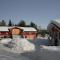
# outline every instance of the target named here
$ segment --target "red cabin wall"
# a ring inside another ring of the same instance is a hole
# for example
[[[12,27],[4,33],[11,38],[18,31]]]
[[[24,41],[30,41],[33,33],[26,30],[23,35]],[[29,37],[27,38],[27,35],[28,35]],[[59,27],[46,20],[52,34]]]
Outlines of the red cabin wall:
[[[0,32],[0,37],[9,37],[9,32],[7,31],[2,31],[4,32]]]
[[[35,39],[36,37],[36,32],[23,32],[23,37],[27,39]]]

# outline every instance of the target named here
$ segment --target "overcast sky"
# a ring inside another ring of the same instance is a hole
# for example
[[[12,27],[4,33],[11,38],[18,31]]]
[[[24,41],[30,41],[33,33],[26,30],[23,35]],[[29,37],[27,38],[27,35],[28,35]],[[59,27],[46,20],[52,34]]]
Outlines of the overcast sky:
[[[50,20],[57,19],[59,19],[60,17],[60,0],[0,0],[0,20],[4,19],[7,23],[9,19],[11,19],[13,23],[18,23],[21,19],[25,20],[28,25],[31,21],[37,24],[37,25],[41,25],[43,27],[47,27],[48,24]]]

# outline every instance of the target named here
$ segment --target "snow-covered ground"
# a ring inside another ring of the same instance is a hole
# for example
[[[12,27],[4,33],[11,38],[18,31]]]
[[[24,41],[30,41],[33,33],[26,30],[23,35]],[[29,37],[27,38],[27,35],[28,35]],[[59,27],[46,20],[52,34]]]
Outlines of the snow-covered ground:
[[[60,46],[55,47],[57,46],[40,46],[40,47],[37,51],[37,55],[39,59],[37,60],[41,59],[42,60],[60,60]]]
[[[32,41],[27,41],[25,40],[25,42],[21,40],[22,43],[23,43],[23,45],[25,45],[26,46],[27,45],[29,47],[32,46],[32,45],[35,46],[35,48],[34,48],[35,50],[30,52],[24,52],[24,53],[16,53],[16,51],[13,50],[12,49],[5,46],[6,43],[8,43],[8,42],[6,42],[7,40],[5,41],[3,40],[2,43],[4,43],[5,42],[5,44],[0,44],[0,57],[1,59],[0,60],[2,60],[2,59],[5,60],[5,59],[7,60],[10,59],[10,60],[15,60],[16,59],[16,60],[19,60],[20,59],[20,60],[36,60],[37,59],[36,52],[35,52],[37,48],[36,48],[36,46],[40,46],[40,44],[46,44],[46,42],[44,40],[38,39]],[[41,42],[44,41],[45,43]],[[16,56],[17,58],[14,57]],[[28,50],[28,48],[26,48]],[[33,47],[32,48],[33,49]],[[9,40],[10,41],[10,40]],[[25,43],[25,44],[24,43]],[[2,51],[2,52],[1,52]],[[21,52],[21,51],[20,51]],[[13,56],[12,55],[13,55]],[[12,57],[11,57],[12,56]],[[4,58],[4,59],[3,58]],[[12,58],[12,59],[11,59]]]
[[[30,60],[30,59],[26,57],[21,55],[22,54],[13,53],[7,50],[10,50],[1,44],[0,45],[0,60]]]
[[[40,39],[42,38],[31,41],[28,41],[35,46],[35,51],[28,52],[20,53],[14,53],[12,50],[12,53],[10,48],[3,46],[5,45],[0,44],[0,60],[60,60],[60,46],[55,47],[57,46],[44,46],[50,44],[48,43],[48,39]]]

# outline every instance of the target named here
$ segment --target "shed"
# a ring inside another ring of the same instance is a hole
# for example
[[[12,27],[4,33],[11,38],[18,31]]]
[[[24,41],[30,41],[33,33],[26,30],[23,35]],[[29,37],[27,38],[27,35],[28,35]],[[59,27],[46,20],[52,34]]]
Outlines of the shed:
[[[49,32],[49,34],[51,38],[50,43],[52,44],[50,45],[55,45],[56,46],[60,45],[60,19],[56,19],[58,20],[52,20],[48,26],[47,28]]]

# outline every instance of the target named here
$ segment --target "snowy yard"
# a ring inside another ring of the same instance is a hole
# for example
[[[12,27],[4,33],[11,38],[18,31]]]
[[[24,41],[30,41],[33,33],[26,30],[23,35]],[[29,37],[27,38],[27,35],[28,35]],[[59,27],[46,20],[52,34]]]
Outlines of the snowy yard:
[[[11,52],[11,49],[4,46],[5,45],[0,44],[0,60],[9,60],[7,59],[12,60],[60,60],[60,46],[56,47],[57,46],[44,46],[49,44],[47,39],[36,39],[38,40],[31,41],[29,42],[35,45],[35,51],[28,52],[20,53],[15,53]]]
[[[0,60],[2,59],[5,60],[5,59],[8,60],[8,59],[13,60],[34,60],[38,59],[36,55],[36,54],[35,50],[34,52],[30,52],[20,53],[21,54],[17,53],[12,53],[10,49],[10,48],[5,47],[4,45],[0,44]],[[39,39],[32,41],[29,42],[35,45],[36,46],[34,47],[39,46],[42,44],[43,45],[47,44],[47,40]],[[2,42],[3,42],[3,41],[2,40]],[[6,42],[5,41],[5,43],[6,43]],[[37,48],[36,47],[36,49],[37,49]]]

